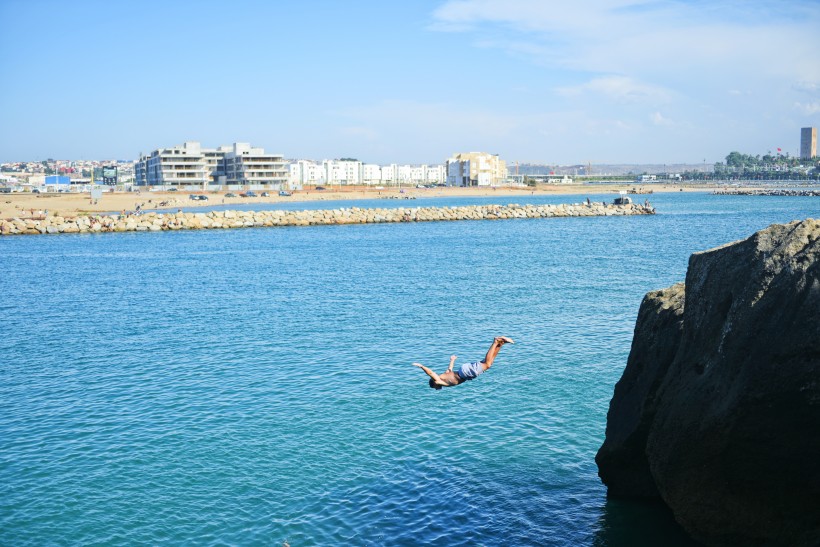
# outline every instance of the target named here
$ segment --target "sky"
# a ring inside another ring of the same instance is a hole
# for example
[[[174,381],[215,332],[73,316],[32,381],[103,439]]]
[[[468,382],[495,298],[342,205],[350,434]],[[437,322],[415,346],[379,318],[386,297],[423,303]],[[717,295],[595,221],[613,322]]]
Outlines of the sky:
[[[134,159],[155,149],[197,140],[209,148],[244,141],[292,159],[356,158],[369,163],[439,164],[456,152],[481,151],[498,154],[510,164],[694,163],[722,161],[729,152],[799,154],[800,127],[820,126],[820,0],[738,1],[521,0],[319,1],[98,1],[0,0],[0,162],[54,159]]]

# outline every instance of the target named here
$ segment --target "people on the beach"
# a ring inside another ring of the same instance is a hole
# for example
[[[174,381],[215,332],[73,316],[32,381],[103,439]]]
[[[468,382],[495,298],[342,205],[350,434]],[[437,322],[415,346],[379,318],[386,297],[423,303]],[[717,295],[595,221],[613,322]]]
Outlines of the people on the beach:
[[[500,349],[505,343],[515,343],[510,337],[496,337],[482,360],[462,365],[458,371],[453,370],[457,356],[453,354],[450,358],[450,363],[447,371],[439,375],[427,367],[419,363],[413,363],[413,365],[420,368],[430,377],[429,386],[435,389],[439,389],[458,385],[466,381],[474,379],[492,366],[492,364]]]

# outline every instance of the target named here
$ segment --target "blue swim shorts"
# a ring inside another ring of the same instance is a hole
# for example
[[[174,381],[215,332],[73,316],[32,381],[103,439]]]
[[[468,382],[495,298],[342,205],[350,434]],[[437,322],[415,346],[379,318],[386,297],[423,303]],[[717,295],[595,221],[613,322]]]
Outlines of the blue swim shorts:
[[[484,372],[483,366],[483,362],[479,361],[479,362],[468,363],[463,365],[457,373],[459,377],[463,380],[470,380],[474,379]]]

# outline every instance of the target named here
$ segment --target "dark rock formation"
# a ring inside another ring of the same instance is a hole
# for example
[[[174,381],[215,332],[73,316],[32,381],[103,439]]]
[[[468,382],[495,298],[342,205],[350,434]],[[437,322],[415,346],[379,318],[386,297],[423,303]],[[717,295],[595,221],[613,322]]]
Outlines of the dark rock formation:
[[[599,468],[599,474],[611,495],[626,497],[657,497],[659,493],[650,472],[645,450],[648,433],[656,412],[657,401],[656,394],[677,351],[680,342],[684,301],[684,284],[680,283],[666,289],[648,293],[641,303],[628,362],[622,377],[616,385],[608,416],[606,439],[596,458]]]
[[[606,440],[597,455],[599,474],[613,496],[661,496],[687,531],[700,541],[716,545],[820,545],[820,221],[809,220],[770,227],[745,240],[691,256],[683,297],[680,286],[649,294],[642,303],[626,371],[617,385],[608,416]]]

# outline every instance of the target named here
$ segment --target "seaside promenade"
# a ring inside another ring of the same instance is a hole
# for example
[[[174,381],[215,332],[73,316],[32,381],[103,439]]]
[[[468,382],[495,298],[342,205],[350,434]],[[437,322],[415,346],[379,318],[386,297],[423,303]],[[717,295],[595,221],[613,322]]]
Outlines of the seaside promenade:
[[[283,210],[243,211],[232,210],[190,213],[156,213],[113,215],[46,216],[41,218],[16,218],[0,221],[0,235],[25,235],[149,231],[212,229],[229,229],[259,227],[327,225],[471,220],[491,220],[536,218],[646,215],[655,214],[654,207],[636,204],[617,205],[592,202],[580,204],[538,205],[482,205],[451,207],[345,208],[293,211]]]

